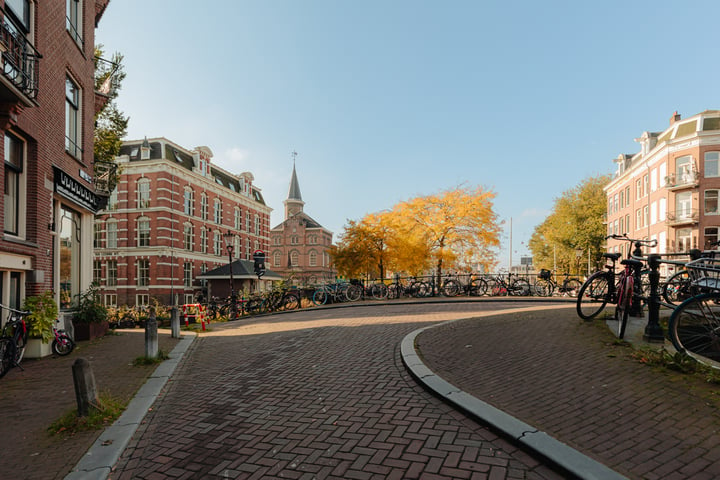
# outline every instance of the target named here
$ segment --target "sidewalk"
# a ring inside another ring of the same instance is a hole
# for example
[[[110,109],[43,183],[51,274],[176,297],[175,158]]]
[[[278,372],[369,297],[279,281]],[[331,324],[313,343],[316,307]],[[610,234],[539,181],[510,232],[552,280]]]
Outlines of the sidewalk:
[[[130,400],[153,372],[157,366],[132,366],[133,359],[144,355],[144,329],[123,330],[96,340],[81,342],[71,354],[65,357],[52,356],[39,359],[25,359],[21,365],[24,370],[15,367],[0,380],[0,409],[3,418],[0,424],[0,437],[4,446],[0,466],[0,478],[37,480],[62,479],[69,473],[102,432],[98,431],[80,433],[68,438],[48,435],[47,429],[50,424],[72,409],[77,408],[72,373],[72,365],[77,358],[83,357],[90,361],[96,380],[98,391],[108,391],[114,398]],[[180,341],[170,337],[169,331],[159,330],[159,349],[167,353]]]
[[[720,386],[710,384],[699,378],[648,366],[630,357],[631,349],[627,343],[619,342],[601,320],[586,322],[579,319],[572,308],[546,311],[494,316],[446,323],[418,331],[406,341],[421,360],[421,380],[437,393],[485,423],[494,424],[521,443],[534,447],[548,459],[572,471],[584,473],[583,478],[606,478],[592,475],[569,447],[630,478],[647,479],[720,478]],[[627,336],[640,344],[646,319],[632,319]],[[494,407],[511,417],[499,417]],[[422,370],[422,364],[433,372]],[[518,425],[527,424],[527,430]]]

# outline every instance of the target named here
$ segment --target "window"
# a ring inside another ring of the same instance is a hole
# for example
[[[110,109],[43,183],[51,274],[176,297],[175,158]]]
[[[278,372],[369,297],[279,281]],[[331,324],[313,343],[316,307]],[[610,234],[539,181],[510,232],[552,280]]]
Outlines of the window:
[[[139,217],[137,224],[137,243],[138,247],[146,247],[150,246],[150,221],[148,217]]]
[[[214,220],[215,224],[221,225],[222,223],[222,204],[220,200],[221,199],[215,199],[214,202]]]
[[[635,228],[638,229],[642,228],[642,209],[637,209],[636,211],[636,215]]]
[[[116,307],[117,305],[117,294],[105,294],[104,297],[104,305],[107,307]]]
[[[102,248],[102,233],[103,225],[101,221],[95,221],[93,225],[93,248]]]
[[[93,260],[93,282],[99,285],[102,277],[102,262],[98,260]]]
[[[631,198],[630,193],[630,186],[627,186],[625,190],[626,207],[630,205]]]
[[[278,267],[280,266],[281,262],[281,253],[279,252],[274,252],[273,257],[273,266]]]
[[[254,229],[255,235],[260,235],[260,219],[258,215],[256,214],[255,213],[254,220]]]
[[[214,254],[218,256],[222,256],[222,236],[220,232],[216,231],[214,234],[213,243],[214,241]]]
[[[704,249],[708,250],[717,248],[713,243],[720,241],[720,229],[717,227],[706,227],[704,231],[705,238],[704,243]]]
[[[137,294],[136,297],[136,306],[148,306],[149,304],[149,295],[147,294]]]
[[[692,157],[688,155],[676,159],[676,184],[680,185],[685,184],[691,183],[693,181],[692,168]]]
[[[60,298],[61,308],[66,309],[75,306],[81,292],[81,265],[84,261],[81,255],[82,248],[81,241],[83,237],[81,217],[79,213],[62,204],[60,211],[60,225],[59,234],[60,256],[59,268]]]
[[[299,242],[298,236],[296,235],[292,235],[290,238],[290,244],[293,245],[297,245]]]
[[[207,220],[208,218],[208,200],[207,195],[203,192],[201,195],[201,216],[202,220]]]
[[[184,295],[184,300],[185,304],[189,304],[196,303],[196,300],[193,294],[191,293],[187,293],[185,294]]]
[[[200,238],[201,246],[201,252],[203,253],[207,253],[208,249],[208,242],[207,231],[204,226],[201,229],[201,240]]]
[[[615,194],[614,197],[614,206],[613,211],[617,212],[619,209],[619,199],[618,194]]]
[[[190,262],[184,262],[183,267],[183,276],[184,286],[187,287],[191,287],[192,285],[192,263]]]
[[[251,214],[252,213],[248,212],[246,214],[246,229],[249,233],[251,230]]]
[[[706,152],[704,156],[704,175],[706,178],[711,177],[716,177],[720,176],[719,164],[720,156],[720,152]]]
[[[25,218],[25,187],[26,175],[24,165],[25,148],[24,143],[18,137],[6,132],[5,137],[4,153],[5,159],[4,208],[4,232],[12,235],[23,236],[24,232]]]
[[[22,29],[24,34],[30,33],[30,6],[28,0],[5,0],[5,6],[9,8],[9,12],[17,25]]]
[[[75,158],[81,159],[82,152],[81,145],[81,93],[79,88],[68,76],[66,79],[66,120],[65,133],[66,137],[65,144],[66,151]]]
[[[190,223],[185,223],[183,230],[183,244],[185,249],[191,251],[193,247],[193,225]]]
[[[118,192],[116,187],[110,195],[106,209],[107,210],[117,210],[118,206]]]
[[[719,190],[715,189],[713,190],[705,190],[704,195],[704,213],[707,215],[716,215],[720,214],[720,212],[718,209],[718,194]]]
[[[118,269],[116,260],[110,260],[106,262],[107,274],[107,286],[110,287],[117,286],[118,278]]]
[[[642,198],[642,186],[641,179],[637,179],[635,183],[636,195],[636,199],[638,199]]]
[[[242,212],[240,208],[239,207],[235,207],[234,212],[234,226],[235,230],[241,230],[242,224]]]
[[[150,273],[149,260],[145,259],[137,260],[136,268],[137,270],[137,286],[149,286],[150,280]]]
[[[117,221],[113,219],[107,221],[106,227],[107,229],[106,236],[107,248],[118,248],[117,235]]]
[[[184,192],[184,214],[191,216],[194,214],[194,193],[191,187],[185,187]]]
[[[137,187],[136,194],[137,208],[140,209],[148,208],[150,204],[150,180],[147,178],[142,178],[137,181]]]
[[[691,192],[684,192],[676,194],[676,205],[675,203],[676,211],[676,218],[684,220],[691,218],[692,214],[692,197]]]
[[[684,228],[682,229],[678,229],[676,234],[677,252],[685,252],[692,248],[691,244],[692,238],[692,230],[688,228]]]
[[[309,262],[309,266],[313,267],[317,266],[317,252],[313,250],[314,251],[310,251],[309,254],[308,260]]]
[[[624,191],[621,191],[619,194],[619,205],[620,209],[624,208]]]
[[[67,29],[71,36],[77,43],[81,45],[83,44],[82,31],[82,5],[81,0],[66,0],[66,21]]]
[[[299,254],[297,251],[293,251],[290,255],[290,260],[291,266],[295,267],[299,265]]]
[[[650,187],[652,192],[656,191],[658,187],[657,176],[657,169],[652,169],[651,174],[651,185]]]

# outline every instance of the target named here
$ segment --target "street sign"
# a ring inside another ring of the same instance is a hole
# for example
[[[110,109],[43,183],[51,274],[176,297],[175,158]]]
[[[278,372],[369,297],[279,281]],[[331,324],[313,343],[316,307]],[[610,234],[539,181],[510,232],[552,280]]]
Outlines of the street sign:
[[[265,273],[265,253],[261,250],[257,250],[253,253],[254,263],[254,271],[259,280]]]

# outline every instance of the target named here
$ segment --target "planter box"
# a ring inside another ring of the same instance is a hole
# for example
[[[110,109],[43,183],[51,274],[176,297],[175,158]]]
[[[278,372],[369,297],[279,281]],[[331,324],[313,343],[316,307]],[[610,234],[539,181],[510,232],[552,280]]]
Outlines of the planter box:
[[[107,332],[109,328],[109,322],[106,321],[101,323],[77,323],[73,322],[74,338],[75,341],[81,341],[90,340],[104,336]]]
[[[42,343],[42,339],[30,338],[25,349],[24,358],[40,358],[48,356],[52,354],[51,342],[46,343]]]

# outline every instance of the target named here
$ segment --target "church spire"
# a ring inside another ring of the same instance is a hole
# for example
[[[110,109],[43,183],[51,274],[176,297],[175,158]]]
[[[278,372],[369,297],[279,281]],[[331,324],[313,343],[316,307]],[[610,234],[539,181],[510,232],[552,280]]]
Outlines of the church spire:
[[[297,177],[295,162],[297,152],[293,151],[291,155],[293,156],[293,169],[287,199],[283,202],[285,206],[285,218],[286,220],[292,216],[303,211],[304,202],[302,198]]]

